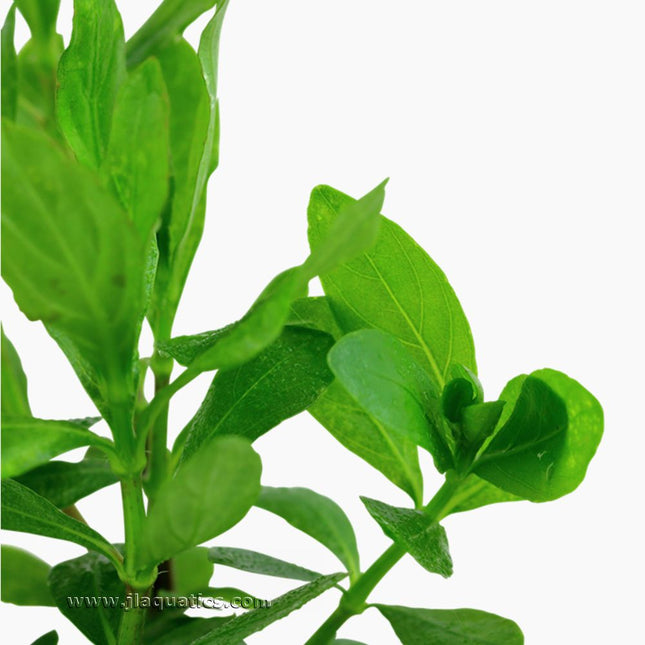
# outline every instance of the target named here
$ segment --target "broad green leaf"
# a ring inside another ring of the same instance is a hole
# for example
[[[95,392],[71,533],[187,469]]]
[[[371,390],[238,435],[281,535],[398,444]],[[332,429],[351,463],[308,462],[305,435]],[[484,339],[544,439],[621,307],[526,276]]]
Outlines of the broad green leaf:
[[[16,481],[29,488],[59,508],[65,508],[74,504],[81,499],[104,487],[108,486],[117,482],[118,478],[112,471],[108,461],[104,459],[85,459],[79,462],[51,461],[28,472],[16,478]]]
[[[58,633],[54,629],[44,634],[33,642],[31,645],[57,645],[59,641]]]
[[[137,32],[127,42],[127,57],[129,66],[136,65],[171,41],[179,34],[183,33],[184,29],[202,14],[210,9],[216,4],[216,0],[164,0]]]
[[[430,643],[440,645],[523,645],[524,638],[520,629],[514,621],[486,612],[472,609],[436,610],[383,605],[375,605],[391,624],[402,645],[426,645]]]
[[[165,214],[157,238],[159,250],[159,264],[153,299],[149,316],[155,338],[165,340],[169,337],[174,317],[188,272],[202,232],[205,206],[198,185],[198,179],[210,123],[209,96],[198,55],[187,41],[180,39],[155,53],[161,67],[170,105],[169,138],[172,177],[169,212]]]
[[[188,457],[201,448],[214,435],[237,434],[253,441],[286,419],[307,409],[324,390],[333,378],[325,358],[334,341],[326,334],[305,329],[286,328],[278,339],[252,360],[238,368],[217,373],[202,405],[185,430],[186,442],[182,459]]]
[[[200,638],[193,641],[192,645],[232,645],[242,639],[259,631],[296,610],[334,586],[343,578],[346,574],[334,574],[321,577],[307,584],[288,592],[272,601],[269,607],[255,609],[239,616]]]
[[[208,589],[213,572],[214,566],[209,557],[209,549],[205,547],[195,547],[178,554],[170,561],[172,587],[171,591],[178,596],[188,596],[195,593],[203,593]]]
[[[22,549],[12,546],[2,545],[1,553],[2,581],[1,579],[2,601],[19,605],[55,606],[54,600],[47,586],[47,579],[50,569],[50,565],[34,555]]]
[[[15,0],[15,4],[18,8],[25,19],[28,25],[33,38],[39,41],[48,41],[55,35],[57,18],[60,4],[60,0]]]
[[[546,383],[533,375],[525,379],[511,414],[482,451],[473,468],[475,474],[505,491],[532,501],[546,501],[560,496],[570,491],[560,492],[560,480],[553,487],[551,480],[558,461],[563,453],[564,443],[568,426],[567,409],[563,401]]]
[[[31,417],[31,411],[28,398],[27,381],[19,356],[13,345],[2,329],[1,332],[1,409],[2,417]]]
[[[461,427],[465,439],[479,448],[485,439],[489,437],[497,426],[505,405],[505,401],[488,401],[490,402],[480,403],[466,407],[462,412]]]
[[[322,576],[322,574],[259,552],[230,547],[213,547],[208,550],[208,557],[211,562],[248,572],[277,577],[308,581],[312,581]]]
[[[453,495],[450,502],[443,512],[444,516],[455,513],[468,511],[488,505],[498,503],[513,501],[521,501],[522,499],[503,490],[480,478],[471,473],[460,486],[459,490]]]
[[[427,450],[433,455],[436,467],[443,472],[452,466],[451,449],[448,442],[451,438],[443,422],[439,394],[430,376],[419,364],[414,357],[400,341],[388,333],[373,329],[363,329],[346,335],[339,340],[329,353],[328,362],[334,374],[340,383],[365,411],[386,427]]]
[[[255,502],[260,489],[261,462],[258,456],[250,446],[249,442],[240,437],[227,436],[214,439],[180,466],[174,478],[166,482],[159,490],[155,502],[144,524],[143,537],[148,563],[155,564],[167,560],[178,553],[212,538],[227,530],[240,521]]]
[[[388,479],[408,493],[417,506],[423,503],[423,480],[419,465],[417,445],[404,438],[400,433],[390,430],[359,406],[355,399],[344,390],[338,381],[334,381],[316,401],[309,407],[309,411],[315,419],[325,427],[341,444],[384,474]]]
[[[123,613],[122,604],[125,600],[125,587],[111,563],[104,557],[96,553],[89,553],[80,557],[63,562],[53,567],[49,575],[49,587],[59,609],[91,642],[97,645],[113,645],[116,641],[120,619]]]
[[[325,546],[343,563],[352,578],[360,573],[359,556],[354,531],[350,522],[343,510],[334,501],[307,488],[281,488],[263,487],[256,505],[285,519],[289,524],[302,531]]]
[[[168,193],[169,159],[169,102],[160,66],[157,60],[149,59],[130,73],[117,94],[108,149],[103,171],[110,179],[115,193],[130,216],[142,240],[149,241],[152,232],[156,231]]]
[[[410,509],[394,507],[379,501],[365,497],[361,498],[368,511],[384,532],[389,537],[397,544],[405,549],[423,568],[432,573],[437,573],[447,578],[453,574],[453,566],[448,546],[448,542],[445,530],[436,522],[421,511]]]
[[[93,168],[99,168],[105,156],[109,141],[113,110],[118,90],[125,76],[125,47],[121,17],[113,0],[75,0],[73,27],[70,44],[61,57],[58,70],[58,87],[56,104],[57,116],[60,128],[79,161]]]
[[[104,404],[103,399],[116,398],[122,406],[134,389],[132,366],[136,351],[144,299],[145,251],[131,223],[114,198],[97,184],[94,176],[74,162],[55,144],[44,135],[5,123],[3,131],[2,253],[4,275],[20,308],[32,320],[41,320],[69,358],[86,388],[110,423],[110,408]]]
[[[555,370],[543,369],[513,380],[500,396],[506,398],[507,405],[498,430],[482,450],[473,470],[479,476],[508,492],[532,501],[548,501],[570,493],[581,483],[602,436],[603,426],[603,411],[597,400],[578,382]]]
[[[1,30],[1,76],[2,80],[1,95],[1,109],[2,117],[11,120],[15,120],[17,110],[18,92],[18,78],[17,55],[14,43],[15,23],[15,4],[10,7]]]
[[[439,387],[443,386],[451,362],[458,362],[475,372],[476,368],[473,342],[469,326],[459,302],[442,271],[416,242],[396,224],[382,216],[379,234],[375,245],[364,254],[321,276],[323,287],[341,328],[346,332],[367,327],[373,327],[389,332],[401,340],[433,377]],[[312,194],[308,210],[309,240],[312,250],[316,250],[336,224],[341,212],[355,201],[351,197],[327,186],[319,186]]]
[[[327,333],[336,339],[343,335],[337,324],[329,304],[329,300],[325,297],[308,297],[295,300],[291,305],[288,319],[286,324],[321,331]]]
[[[49,461],[53,457],[82,446],[92,445],[102,447],[112,452],[112,445],[110,441],[95,434],[82,425],[64,421],[28,418],[26,419],[6,419],[3,423],[3,430],[1,438],[2,448],[2,478],[15,477]]]
[[[113,562],[117,568],[121,567],[120,558],[112,546],[98,533],[84,524],[68,516],[48,501],[26,487],[12,480],[3,480],[2,485],[2,527],[7,530],[31,533],[73,542],[104,555]]]

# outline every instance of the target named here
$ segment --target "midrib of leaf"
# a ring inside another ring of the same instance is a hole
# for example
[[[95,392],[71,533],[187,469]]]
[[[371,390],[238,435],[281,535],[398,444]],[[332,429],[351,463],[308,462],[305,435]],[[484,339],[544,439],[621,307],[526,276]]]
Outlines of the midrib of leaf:
[[[524,443],[518,445],[504,450],[498,450],[489,454],[485,454],[477,461],[476,465],[480,465],[496,459],[511,457],[512,456],[538,446],[556,437],[560,434],[566,431],[566,426],[561,428],[557,428],[546,435],[534,440],[529,440]]]

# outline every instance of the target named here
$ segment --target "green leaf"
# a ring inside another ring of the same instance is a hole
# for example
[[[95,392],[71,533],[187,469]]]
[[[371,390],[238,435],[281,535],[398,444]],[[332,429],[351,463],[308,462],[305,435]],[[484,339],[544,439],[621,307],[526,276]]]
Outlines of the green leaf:
[[[195,642],[196,639],[217,629],[231,621],[231,617],[198,618],[181,615],[175,616],[170,620],[160,620],[149,625],[150,620],[146,625],[145,643],[155,645],[184,645]],[[245,645],[239,640],[230,641],[228,645]]]
[[[15,4],[18,8],[28,24],[31,33],[34,39],[38,41],[48,41],[55,35],[56,25],[60,3],[60,0],[15,0]]]
[[[57,645],[59,641],[58,633],[54,629],[44,634],[33,642],[31,645]]]
[[[504,645],[523,645],[524,638],[520,629],[513,621],[487,612],[470,609],[440,610],[410,608],[398,606],[376,605],[379,610],[391,624],[402,645],[426,645],[430,643],[438,645]]]
[[[102,447],[112,452],[112,445],[110,441],[95,434],[82,425],[64,421],[29,418],[27,419],[4,419],[1,441],[2,445],[2,478],[15,477],[49,461],[53,457],[82,446],[92,445]]]
[[[125,76],[125,47],[121,17],[113,0],[75,0],[73,27],[70,44],[61,57],[58,70],[57,115],[60,128],[79,161],[93,168],[99,168],[105,156],[108,145],[113,111],[118,89]]]
[[[202,14],[210,9],[216,4],[216,0],[164,0],[137,32],[127,42],[127,57],[129,66],[136,65],[174,39],[176,35],[183,33],[184,29]]]
[[[198,55],[187,41],[180,39],[156,52],[167,90],[170,107],[169,138],[172,177],[169,210],[164,216],[157,238],[159,250],[159,264],[149,319],[156,339],[165,340],[169,337],[172,324],[187,274],[202,233],[204,216],[203,186],[197,185],[210,123],[209,96]]]
[[[326,334],[304,329],[287,328],[275,342],[248,363],[232,370],[219,372],[215,377],[202,405],[185,430],[186,443],[182,459],[190,456],[212,437],[218,435],[239,434],[253,441],[286,419],[305,410],[324,390],[333,378],[325,358],[334,341]]]
[[[354,531],[350,522],[343,510],[332,500],[311,490],[304,488],[281,488],[263,487],[256,505],[285,519],[289,524],[302,531],[325,546],[343,563],[352,578],[360,574],[359,556]]]
[[[49,575],[49,585],[59,610],[95,645],[113,645],[116,641],[120,619],[123,613],[122,604],[125,600],[125,588],[111,563],[101,555],[94,553],[89,553],[80,557],[63,562],[53,567]]]
[[[329,301],[326,297],[307,297],[295,300],[291,305],[290,312],[286,324],[289,325],[322,331],[330,335],[336,340],[343,334],[337,324],[330,306]]]
[[[136,351],[144,299],[143,278],[145,264],[144,249],[132,225],[113,197],[98,185],[94,176],[74,162],[44,135],[5,123],[3,130],[2,250],[4,275],[20,308],[32,320],[41,320],[69,358],[86,388],[109,423],[111,406],[105,406],[104,399],[118,398],[120,402],[133,395],[134,385],[132,366]]]
[[[341,328],[346,332],[368,327],[374,327],[390,333],[399,338],[433,377],[439,387],[443,386],[451,362],[459,362],[476,373],[474,348],[469,326],[462,309],[444,274],[416,242],[397,225],[382,216],[380,230],[375,245],[362,255],[320,277],[325,293],[330,299],[332,308]],[[312,194],[308,210],[309,240],[312,250],[319,248],[337,222],[341,212],[354,202],[352,198],[327,186],[319,186]]]
[[[4,119],[15,120],[17,110],[18,92],[18,78],[17,55],[14,43],[15,23],[15,4],[10,7],[1,31],[1,75],[2,79],[1,96],[1,112]]]
[[[472,471],[479,476],[507,492],[535,502],[552,500],[572,492],[583,480],[589,463],[595,453],[603,432],[603,413],[599,402],[578,382],[555,370],[543,369],[513,380],[500,397],[507,400],[507,408],[513,410],[502,417],[499,428],[482,450]]]
[[[260,631],[269,625],[296,610],[334,586],[343,578],[345,574],[334,574],[321,577],[307,584],[288,592],[276,599],[272,600],[269,607],[254,609],[237,617],[210,633],[195,640],[192,645],[231,645],[241,639]]]
[[[110,179],[115,193],[130,216],[142,240],[149,241],[152,232],[156,231],[168,193],[169,161],[169,102],[160,66],[157,60],[151,58],[130,73],[117,94],[108,149],[103,171]]]
[[[300,266],[290,268],[275,277],[263,291],[244,317],[221,333],[213,337],[213,344],[196,357],[190,366],[203,371],[217,369],[231,369],[251,359],[276,339],[289,319],[291,304],[297,299],[306,295],[308,282],[320,273],[346,261],[373,244],[378,228],[378,215],[383,204],[385,181],[358,201],[352,203],[342,210],[324,242],[320,244]]]
[[[445,516],[455,513],[468,511],[492,504],[513,501],[522,501],[522,498],[511,494],[495,486],[471,473],[459,487],[459,491],[453,496],[442,514]]]
[[[260,489],[261,462],[247,441],[240,437],[227,436],[214,439],[191,458],[182,463],[173,479],[166,482],[159,490],[155,502],[144,524],[143,537],[149,564],[156,564],[170,558],[178,553],[212,538],[227,530],[241,520],[256,500]]]
[[[188,596],[195,593],[203,592],[208,589],[213,572],[214,566],[209,557],[209,549],[205,547],[195,547],[178,554],[170,561],[172,585],[172,592],[178,596]]]
[[[208,557],[211,562],[248,572],[277,577],[308,581],[312,581],[322,576],[322,574],[259,552],[230,547],[213,547],[208,550]]]
[[[32,417],[28,398],[27,381],[18,353],[2,329],[0,333],[1,339],[1,407],[2,417]]]
[[[330,645],[366,645],[366,644],[354,640],[346,639],[337,639],[333,641],[331,641]]]
[[[27,487],[59,508],[65,508],[74,504],[81,499],[104,487],[108,486],[117,482],[119,478],[112,472],[109,462],[103,459],[86,459],[79,462],[52,461],[36,468],[16,478],[16,481]]]
[[[433,455],[436,467],[443,472],[452,466],[451,448],[448,443],[450,436],[443,423],[439,394],[430,376],[417,362],[414,357],[402,343],[393,336],[380,330],[364,329],[346,335],[338,341],[329,353],[328,362],[334,374],[341,384],[365,411],[386,427],[427,450]]]
[[[1,554],[2,580],[1,579],[2,601],[19,605],[56,606],[47,586],[47,578],[51,566],[34,555],[22,549],[12,546],[2,545]]]
[[[432,573],[437,573],[447,578],[453,574],[453,565],[449,551],[446,533],[442,526],[435,522],[421,511],[410,509],[394,507],[379,501],[365,497],[361,497],[369,513],[380,526],[386,535],[391,538],[394,542],[405,549],[423,568]]]
[[[334,381],[316,401],[309,407],[309,411],[315,419],[325,427],[341,444],[376,468],[395,484],[409,494],[417,506],[423,503],[423,480],[419,465],[417,445],[406,439],[402,435],[387,428],[359,406],[355,399],[344,390],[338,381]]]
[[[463,409],[461,420],[461,428],[466,440],[478,448],[482,445],[483,441],[491,435],[498,423],[505,406],[505,401],[490,401],[469,406]]]
[[[58,509],[48,501],[26,487],[13,480],[2,480],[2,527],[7,530],[31,533],[73,542],[104,555],[111,560],[117,569],[121,568],[120,558],[112,546],[98,533],[84,524],[70,517]]]

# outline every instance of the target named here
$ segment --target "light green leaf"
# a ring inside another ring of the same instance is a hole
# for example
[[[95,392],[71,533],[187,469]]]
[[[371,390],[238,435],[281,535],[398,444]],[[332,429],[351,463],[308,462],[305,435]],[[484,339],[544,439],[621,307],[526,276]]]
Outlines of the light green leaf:
[[[47,586],[47,579],[50,569],[50,565],[34,555],[22,549],[12,546],[2,545],[1,552],[2,581],[1,579],[2,602],[12,603],[18,605],[55,606],[54,600]]]
[[[454,361],[476,371],[474,348],[469,326],[459,302],[442,271],[416,242],[397,225],[382,216],[380,231],[375,245],[362,255],[321,277],[323,287],[341,328],[347,332],[371,326],[388,332],[400,339],[433,377],[439,387],[443,386],[450,363]],[[312,194],[308,211],[310,245],[313,251],[317,249],[336,225],[341,212],[355,201],[351,197],[327,186],[319,186]]]
[[[178,554],[170,561],[172,586],[173,595],[186,597],[192,594],[203,593],[209,588],[210,581],[213,574],[214,566],[209,557],[209,549],[205,547],[194,547]],[[164,580],[160,576],[159,581]]]
[[[343,334],[337,324],[329,304],[329,300],[325,297],[308,297],[295,300],[291,305],[289,315],[286,324],[289,325],[322,331],[337,339]]]
[[[555,370],[543,369],[512,381],[499,398],[508,401],[498,429],[490,441],[483,448],[473,469],[477,475],[508,492],[532,501],[548,501],[570,493],[581,483],[602,436],[603,426],[603,411],[597,400],[578,382]]]
[[[125,600],[125,587],[111,563],[104,557],[96,553],[89,553],[80,557],[63,562],[53,567],[49,575],[49,585],[59,610],[95,645],[113,645],[116,641],[120,619],[123,613],[122,604]]]
[[[38,41],[48,41],[55,35],[57,18],[60,4],[60,0],[15,0],[15,4],[25,19],[28,25],[33,38]]]
[[[498,503],[513,501],[522,501],[522,498],[511,494],[472,474],[470,474],[460,486],[458,492],[452,497],[443,514],[445,516],[455,513],[468,511],[488,505]]]
[[[444,529],[421,511],[410,509],[394,507],[379,501],[365,497],[361,497],[369,513],[380,526],[386,535],[403,548],[425,569],[432,573],[437,573],[447,578],[453,574],[453,565],[449,550],[447,537]]]
[[[2,478],[15,477],[49,461],[51,458],[78,447],[90,445],[101,447],[108,451],[113,451],[112,443],[108,440],[95,434],[82,425],[64,421],[29,418],[25,419],[4,419],[1,441],[2,445]]]
[[[1,95],[1,112],[4,119],[15,120],[17,110],[18,92],[18,78],[17,55],[14,43],[15,23],[15,4],[10,7],[1,31],[1,76],[2,80]]]
[[[112,471],[108,461],[104,459],[86,459],[79,462],[52,461],[42,465],[16,478],[16,481],[29,488],[59,508],[65,508],[74,504],[81,499],[104,487],[108,486],[117,482],[118,478]]]
[[[430,376],[418,363],[407,347],[392,335],[375,329],[363,329],[346,335],[339,340],[329,353],[328,361],[333,373],[341,384],[365,411],[386,427],[427,450],[433,455],[436,467],[443,473],[452,466],[451,438],[442,418],[439,392]]]
[[[44,634],[33,642],[31,645],[57,645],[59,641],[58,633],[54,629]]]
[[[216,0],[164,0],[155,11],[127,43],[127,57],[129,66],[136,65],[171,41],[179,34],[183,33],[184,29],[202,14],[210,9],[216,4]]]
[[[308,581],[312,581],[322,576],[322,574],[259,552],[230,547],[213,547],[208,550],[208,557],[211,562],[248,572],[277,577]]]
[[[408,493],[417,506],[423,503],[423,480],[419,465],[417,445],[406,439],[398,432],[390,430],[359,406],[355,399],[344,390],[338,381],[334,381],[316,401],[309,407],[309,411],[315,419],[325,427],[341,444],[384,474],[388,479]]]
[[[31,533],[73,542],[104,555],[111,560],[117,569],[121,569],[120,557],[113,547],[98,533],[84,524],[66,515],[52,504],[26,487],[12,480],[3,480],[2,485],[2,527],[7,530]]]
[[[31,417],[31,411],[28,398],[27,381],[19,356],[13,345],[2,329],[0,333],[1,337],[1,409],[2,417]]]
[[[62,132],[80,162],[93,168],[99,168],[105,156],[109,141],[113,110],[118,90],[125,76],[125,47],[121,17],[113,0],[75,0],[73,27],[70,44],[61,57],[58,70],[58,87],[56,104],[57,118]]]
[[[517,645],[523,645],[524,638],[517,624],[508,619],[482,611],[470,609],[441,610],[421,609],[397,606],[375,605],[391,624],[402,645],[426,645],[430,643],[438,645]]]
[[[263,487],[256,505],[285,519],[289,524],[302,531],[325,546],[343,563],[352,578],[360,573],[359,556],[354,531],[350,522],[343,510],[332,500],[311,490],[304,488],[281,488]]]
[[[214,435],[237,434],[253,441],[286,419],[305,410],[324,390],[333,378],[326,361],[327,352],[334,343],[329,335],[305,329],[287,328],[277,340],[252,360],[238,368],[217,373],[201,407],[185,429],[186,443],[182,458],[189,457]]]
[[[227,530],[241,520],[256,500],[260,489],[261,462],[258,456],[250,446],[249,442],[240,437],[227,436],[214,439],[181,465],[174,478],[166,482],[159,490],[155,502],[144,524],[143,537],[149,564],[156,564],[170,558],[178,553],[212,538]]]
[[[260,631],[269,625],[293,612],[334,586],[343,578],[345,574],[334,574],[321,577],[305,585],[290,591],[276,599],[272,600],[269,607],[254,609],[235,618],[209,633],[193,641],[192,645],[231,645],[241,639]]]
[[[115,193],[130,216],[142,240],[147,241],[158,226],[168,193],[169,159],[169,102],[160,66],[157,60],[150,59],[130,73],[117,94],[108,149],[103,171],[110,179]]]
[[[4,275],[22,311],[32,320],[41,320],[68,356],[87,390],[110,423],[110,408],[103,403],[110,395],[121,402],[134,394],[132,366],[136,351],[144,299],[143,283],[145,262],[144,249],[132,225],[113,197],[99,186],[93,175],[75,163],[44,135],[5,123],[3,130],[2,250]]]

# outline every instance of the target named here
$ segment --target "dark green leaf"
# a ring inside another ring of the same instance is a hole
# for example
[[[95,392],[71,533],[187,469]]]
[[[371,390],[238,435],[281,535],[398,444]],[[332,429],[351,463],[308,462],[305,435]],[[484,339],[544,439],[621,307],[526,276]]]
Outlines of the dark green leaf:
[[[325,297],[308,297],[295,300],[291,305],[289,316],[286,324],[325,332],[336,339],[343,335],[337,324],[329,304],[329,300]]]
[[[335,574],[321,577],[312,582],[290,591],[276,599],[272,600],[269,607],[255,609],[239,616],[210,633],[203,636],[194,641],[192,645],[231,645],[241,639],[262,630],[269,625],[296,610],[334,586],[343,578],[345,574]]]
[[[328,548],[344,565],[352,577],[357,576],[360,572],[359,558],[354,530],[344,511],[332,500],[311,490],[304,488],[281,488],[263,487],[256,505],[281,517],[293,526],[307,534]]]
[[[464,408],[462,412],[461,426],[465,439],[474,445],[479,448],[485,439],[491,435],[498,423],[505,405],[505,401],[489,401],[491,402],[480,403]]]
[[[28,398],[27,381],[19,356],[13,345],[1,329],[1,407],[2,417],[31,417],[31,411]]]
[[[18,78],[17,55],[14,43],[15,21],[15,5],[12,5],[8,12],[3,26],[1,32],[1,76],[2,80],[1,95],[1,112],[4,119],[15,120],[17,110],[18,92]]]
[[[185,430],[186,442],[183,458],[190,456],[214,435],[239,434],[253,441],[286,419],[303,411],[316,400],[333,378],[326,361],[327,353],[334,341],[326,334],[305,329],[287,328],[275,342],[248,363],[232,370],[219,372],[215,377],[202,405]]]
[[[312,581],[322,576],[321,574],[277,558],[250,550],[228,547],[213,547],[208,550],[208,557],[211,562],[249,572],[277,577],[308,581]]]
[[[458,378],[452,380],[446,384],[441,395],[442,409],[444,415],[450,422],[460,422],[464,409],[468,406],[473,405],[476,401],[476,393],[473,388],[471,383],[464,379]]]
[[[390,506],[382,502],[361,496],[362,500],[370,514],[381,527],[385,534],[406,550],[423,568],[432,573],[437,573],[446,578],[450,577],[453,572],[452,560],[449,552],[447,536],[444,529],[421,511]]]
[[[423,500],[423,480],[419,465],[417,446],[399,433],[387,428],[359,406],[353,397],[348,394],[337,381],[334,381],[309,409],[310,413],[342,444],[381,472],[396,485],[408,493],[418,506]]]
[[[169,158],[169,103],[160,66],[156,59],[149,59],[128,75],[117,94],[107,155],[103,169],[110,178],[116,194],[131,218],[142,240],[148,241],[152,232],[156,230],[168,194]]]
[[[65,421],[36,419],[7,419],[3,421],[2,444],[2,478],[15,477],[49,461],[51,458],[78,447],[90,445],[99,446],[111,451],[113,446],[107,439],[100,437],[81,425]]]
[[[341,384],[365,411],[386,427],[426,449],[433,455],[437,467],[442,473],[452,465],[451,449],[448,443],[450,436],[442,420],[439,394],[431,378],[402,343],[390,334],[374,329],[364,329],[349,334],[340,339],[329,353],[328,359],[330,367]]]
[[[224,617],[202,618],[183,616],[176,616],[170,621],[166,621],[156,629],[154,624],[146,632],[146,639],[144,643],[154,645],[184,645],[195,642],[196,639],[221,627],[230,621],[232,617]],[[227,645],[244,645],[241,640],[231,640]]]
[[[101,555],[94,553],[89,553],[77,558],[63,562],[53,567],[49,575],[49,586],[59,609],[91,642],[97,645],[113,645],[116,641],[120,619],[123,613],[122,604],[125,600],[125,588],[111,563]]]
[[[155,51],[160,49],[177,35],[183,33],[184,29],[202,14],[210,9],[216,4],[216,0],[164,0],[138,31],[128,40],[127,47],[128,66],[134,66],[142,61]]]
[[[214,567],[209,558],[209,549],[205,547],[194,547],[176,555],[170,562],[171,569],[172,591],[176,596],[187,596],[205,591],[209,586]]]
[[[19,605],[56,606],[47,586],[47,578],[51,566],[29,552],[13,546],[2,545],[1,554],[2,578],[1,583],[2,601]]]
[[[396,606],[376,605],[392,626],[402,645],[455,645],[523,645],[524,638],[517,624],[508,619],[482,611],[470,609],[441,610],[421,609]]]
[[[39,41],[48,41],[55,35],[56,25],[60,3],[60,0],[15,0],[16,5],[27,22],[33,38]]]
[[[255,502],[260,489],[261,462],[258,456],[250,446],[249,442],[240,437],[227,436],[214,439],[181,465],[174,478],[162,485],[144,525],[143,538],[146,547],[148,563],[154,564],[164,561],[192,546],[197,545],[218,535],[239,522]]]
[[[423,250],[398,226],[382,216],[380,231],[375,245],[366,253],[321,277],[323,287],[341,328],[346,332],[367,327],[376,327],[397,337],[408,347],[415,357],[432,375],[439,387],[443,386],[451,362],[458,362],[476,372],[474,348],[469,326],[462,309],[444,274]],[[310,247],[316,250],[338,221],[339,214],[355,200],[327,186],[319,186],[312,194],[308,211]]]
[[[145,262],[143,247],[132,225],[113,197],[101,188],[90,173],[76,164],[44,135],[4,123],[3,133],[2,251],[4,275],[21,309],[30,319],[43,321],[72,363],[87,390],[101,408],[107,408],[103,401],[110,394],[122,401],[134,389],[132,363],[136,350],[144,299],[143,278]],[[110,422],[109,412],[104,417]]]
[[[58,509],[48,501],[26,487],[12,480],[4,480],[2,484],[2,527],[7,530],[31,533],[74,542],[104,555],[120,568],[120,558],[112,546],[98,533],[84,524],[68,516]]]
[[[74,504],[81,499],[106,486],[116,483],[118,479],[111,469],[109,462],[103,459],[85,459],[79,462],[52,461],[30,471],[16,478],[17,481],[48,500],[58,508],[65,508]]]
[[[336,639],[329,644],[332,645],[365,645],[364,643],[353,640],[345,639]]]
[[[57,645],[59,641],[58,633],[54,630],[46,633],[34,641],[31,645]]]
[[[58,71],[57,116],[60,128],[79,161],[93,168],[99,168],[105,156],[109,141],[112,115],[118,89],[125,76],[125,46],[121,18],[113,0],[75,0],[73,27],[70,44],[61,57]]]
[[[458,492],[453,496],[449,504],[444,511],[444,515],[472,510],[478,508],[491,504],[512,501],[521,501],[522,498],[518,497],[507,492],[472,474],[470,474],[461,485]]]

